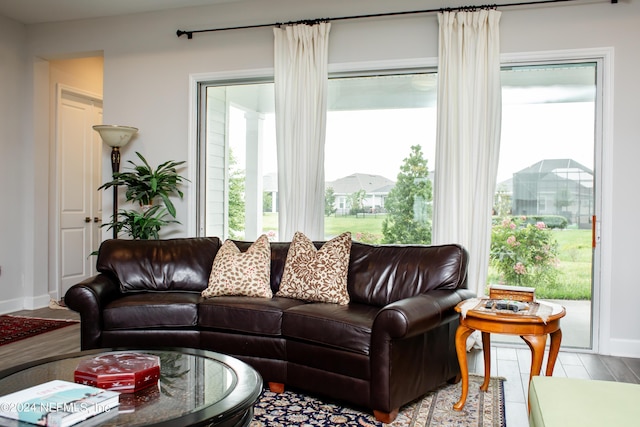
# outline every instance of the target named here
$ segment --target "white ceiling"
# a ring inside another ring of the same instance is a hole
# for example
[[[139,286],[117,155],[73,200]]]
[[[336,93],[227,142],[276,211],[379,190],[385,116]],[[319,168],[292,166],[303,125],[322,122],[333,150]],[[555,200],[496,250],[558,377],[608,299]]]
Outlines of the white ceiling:
[[[105,17],[181,8],[239,2],[244,0],[0,0],[0,15],[25,24],[33,24]],[[442,0],[427,0],[425,4],[433,3],[433,8],[437,5],[445,6],[452,1]],[[509,0],[494,0],[493,4],[509,3]],[[604,0],[582,0],[588,2],[598,2]],[[269,0],[261,0],[265,3]]]
[[[178,8],[234,2],[239,0],[0,0],[0,14],[6,17],[25,24],[31,24],[113,16]]]

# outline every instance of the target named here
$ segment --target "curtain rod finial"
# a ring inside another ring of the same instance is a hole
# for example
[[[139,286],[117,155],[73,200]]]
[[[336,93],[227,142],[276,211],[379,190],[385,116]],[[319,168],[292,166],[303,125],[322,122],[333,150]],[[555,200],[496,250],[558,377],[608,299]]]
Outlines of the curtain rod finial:
[[[187,35],[188,40],[193,38],[193,32],[189,31],[177,30],[176,33],[177,37],[181,37],[183,35]]]

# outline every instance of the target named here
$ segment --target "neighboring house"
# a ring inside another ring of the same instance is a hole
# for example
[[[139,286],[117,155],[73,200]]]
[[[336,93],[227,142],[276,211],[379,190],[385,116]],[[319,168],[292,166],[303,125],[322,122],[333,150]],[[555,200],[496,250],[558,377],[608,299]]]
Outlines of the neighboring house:
[[[324,188],[332,188],[334,192],[336,213],[338,215],[344,215],[349,214],[351,207],[349,199],[351,195],[363,189],[366,194],[363,201],[365,212],[374,213],[384,212],[385,200],[391,189],[395,186],[395,182],[382,176],[369,174],[355,173],[354,174],[326,183]]]
[[[590,228],[594,202],[593,185],[594,179],[592,170],[571,159],[545,159],[513,174],[513,178],[499,184],[498,189],[511,196],[512,215],[560,215],[566,217],[570,224],[576,224],[581,228]]]
[[[325,183],[325,188],[333,188],[335,197],[335,202],[334,206],[337,210],[336,215],[345,215],[349,214],[351,208],[350,203],[350,196],[360,190],[364,190],[366,194],[363,201],[365,212],[370,213],[379,213],[384,212],[384,203],[388,194],[395,185],[395,182],[379,175],[355,173],[337,180]],[[278,194],[277,173],[270,173],[263,176],[263,192],[270,193],[272,197],[271,212],[277,212],[278,200]]]

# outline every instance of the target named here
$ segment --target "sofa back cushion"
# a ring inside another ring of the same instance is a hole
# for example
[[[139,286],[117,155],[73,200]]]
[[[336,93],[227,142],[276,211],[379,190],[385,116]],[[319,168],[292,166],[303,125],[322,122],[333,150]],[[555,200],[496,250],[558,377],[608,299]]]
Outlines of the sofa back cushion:
[[[99,272],[115,278],[120,281],[121,292],[161,291],[171,291],[200,292],[206,288],[214,259],[221,244],[220,239],[216,237],[208,238],[186,238],[159,240],[125,240],[117,239],[104,241],[100,247],[96,267]]]
[[[395,301],[437,289],[454,289],[467,287],[468,252],[461,246],[454,244],[438,246],[412,245],[370,245],[352,241],[347,283],[350,301],[374,305],[381,307]],[[274,294],[279,290],[290,243],[286,242],[271,242],[271,287]],[[252,242],[235,241],[240,251],[246,251]],[[319,249],[325,242],[314,242],[315,247]]]
[[[454,244],[438,246],[410,245],[369,245],[357,242],[352,243],[348,280],[348,287],[351,301],[383,306],[398,300],[439,289],[467,288],[467,275],[468,253],[463,247]]]

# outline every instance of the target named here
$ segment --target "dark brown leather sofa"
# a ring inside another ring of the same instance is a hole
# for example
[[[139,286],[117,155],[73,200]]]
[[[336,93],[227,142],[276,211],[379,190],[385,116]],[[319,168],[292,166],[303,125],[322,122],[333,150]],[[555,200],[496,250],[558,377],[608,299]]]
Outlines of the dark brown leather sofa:
[[[265,298],[227,296],[205,299],[199,294],[207,285],[212,263],[221,243],[218,238],[185,238],[164,240],[108,240],[102,243],[96,260],[99,274],[72,287],[65,295],[65,303],[81,315],[81,349],[133,346],[137,348],[156,347],[193,347],[219,352],[234,356],[252,365],[274,391],[286,385],[372,409],[379,420],[389,422],[395,417],[399,408],[445,382],[457,379],[459,373],[454,340],[459,318],[453,308],[461,301],[475,296],[466,286],[468,254],[458,245],[431,246],[369,245],[353,241],[348,274],[349,305],[310,303],[281,297]],[[274,295],[278,289],[290,243],[271,243],[271,285]],[[250,246],[250,242],[235,242],[243,252]]]

